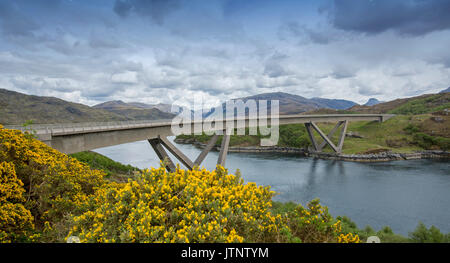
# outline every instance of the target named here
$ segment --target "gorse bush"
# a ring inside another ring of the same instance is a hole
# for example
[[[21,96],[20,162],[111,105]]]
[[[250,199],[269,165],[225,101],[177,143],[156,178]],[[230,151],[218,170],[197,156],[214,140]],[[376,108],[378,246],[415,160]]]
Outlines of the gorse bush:
[[[336,240],[340,243],[358,243],[359,239],[358,235],[354,235],[351,233],[343,233],[340,220],[335,220],[329,213],[327,207],[320,205],[319,200],[315,199],[308,203],[307,209],[300,205],[287,214],[287,223],[291,232],[290,234],[293,238],[293,241],[298,240],[303,242],[314,243],[335,242]]]
[[[178,168],[175,173],[168,173],[163,167],[144,171],[125,183],[112,182],[104,179],[105,173],[98,170],[92,170],[86,165],[53,149],[31,137],[26,136],[19,131],[3,129],[0,125],[0,242],[64,242],[70,235],[78,236],[82,242],[359,242],[358,236],[342,231],[339,221],[332,218],[316,199],[305,208],[298,206],[293,213],[274,213],[271,208],[274,192],[268,187],[257,186],[253,183],[246,183],[237,175],[229,174],[227,170],[219,165],[213,172],[204,169],[184,170]]]
[[[257,187],[254,183],[244,184],[242,179],[237,176],[227,174],[225,169],[219,166],[215,171],[199,170],[186,170],[177,169],[175,173],[168,174],[164,168],[146,170],[138,178],[118,187],[103,188],[98,194],[95,200],[97,208],[74,218],[75,225],[69,235],[77,235],[85,242],[243,242],[276,242],[281,240],[277,234],[280,227],[284,227],[281,221],[281,217],[272,215],[270,211],[271,199],[274,193],[270,191],[268,187]]]
[[[86,210],[86,200],[100,187],[106,183],[103,179],[104,172],[96,170],[92,170],[86,165],[55,150],[34,138],[24,135],[20,131],[4,129],[0,126],[0,162],[2,166],[2,180],[7,180],[6,184],[2,184],[2,188],[7,187],[15,190],[14,198],[9,197],[2,190],[0,199],[2,203],[2,208],[15,206],[16,211],[21,207],[21,215],[25,216],[25,210],[32,214],[34,225],[26,224],[26,228],[42,234],[39,238],[43,241],[62,241],[69,229],[65,221],[73,214]],[[12,235],[3,241],[19,241],[26,240],[26,238]],[[3,209],[1,213],[7,213]],[[0,231],[4,231],[3,226]],[[25,225],[21,229],[25,230]]]
[[[24,207],[23,203],[25,199],[23,195],[25,191],[23,188],[23,183],[16,176],[14,165],[8,162],[1,162],[0,165],[0,242],[23,241],[31,240],[30,232],[34,229],[33,218],[29,210]]]

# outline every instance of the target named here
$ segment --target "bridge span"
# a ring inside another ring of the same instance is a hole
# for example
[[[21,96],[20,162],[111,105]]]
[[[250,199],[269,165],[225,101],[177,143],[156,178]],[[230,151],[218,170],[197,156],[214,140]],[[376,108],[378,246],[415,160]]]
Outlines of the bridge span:
[[[230,136],[227,130],[238,127],[238,121],[242,126],[244,122],[246,128],[271,125],[271,120],[269,115],[267,118],[238,118],[221,120],[222,125],[217,125],[219,121],[194,121],[183,124],[190,125],[193,132],[196,126],[209,127],[209,131],[220,131],[213,136],[196,160],[192,161],[180,151],[166,137],[173,136],[172,119],[158,120],[108,122],[71,123],[61,124],[36,124],[28,127],[5,125],[7,129],[30,130],[36,133],[37,138],[55,149],[67,154],[138,141],[148,140],[160,159],[166,161],[166,168],[170,171],[175,170],[175,165],[164,148],[170,152],[183,164],[191,170],[195,165],[200,165],[208,153],[215,146],[219,136],[223,136],[218,160],[218,164],[225,165]],[[334,152],[341,153],[349,121],[375,121],[382,122],[394,116],[390,114],[329,114],[327,115],[280,115],[277,119],[278,125],[295,124],[304,124],[309,135],[314,150],[319,152],[328,145]],[[323,133],[315,123],[325,123],[337,122],[336,126],[327,134]],[[331,137],[340,129],[339,140],[337,144],[333,143]],[[323,140],[320,144],[314,135],[315,130]]]

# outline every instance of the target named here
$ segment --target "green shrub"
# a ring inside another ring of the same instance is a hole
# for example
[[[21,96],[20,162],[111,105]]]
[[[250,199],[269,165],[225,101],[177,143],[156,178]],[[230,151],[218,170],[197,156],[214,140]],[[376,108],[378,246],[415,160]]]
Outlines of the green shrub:
[[[425,149],[430,149],[434,146],[436,146],[443,150],[449,150],[450,148],[450,138],[439,137],[437,136],[433,136],[420,132],[413,134],[413,143],[414,143]]]
[[[450,242],[450,237],[448,234],[446,235],[440,232],[440,230],[434,226],[431,226],[428,230],[427,227],[421,222],[420,221],[415,231],[410,233],[409,236],[411,240],[412,241],[418,243],[446,243]]]
[[[124,174],[131,175],[135,171],[139,171],[139,169],[130,165],[125,165],[114,161],[107,157],[97,153],[89,151],[84,151],[86,152],[81,152],[72,154],[69,156],[76,158],[77,160],[87,164],[93,169],[103,170],[106,173],[108,177],[113,175],[120,174]]]

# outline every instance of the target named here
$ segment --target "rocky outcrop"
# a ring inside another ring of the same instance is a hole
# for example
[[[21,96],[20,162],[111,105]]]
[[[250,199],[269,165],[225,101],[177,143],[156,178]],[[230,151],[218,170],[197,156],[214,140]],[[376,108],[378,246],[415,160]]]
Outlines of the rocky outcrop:
[[[378,162],[400,160],[428,159],[450,159],[450,152],[442,151],[425,151],[410,153],[404,153],[386,152],[374,154],[339,154],[333,153],[313,152],[309,152],[308,156],[319,158],[328,159],[348,161],[363,162]]]
[[[355,138],[363,138],[365,137],[361,135],[357,132],[353,132],[351,131],[347,133],[346,132],[346,137]]]

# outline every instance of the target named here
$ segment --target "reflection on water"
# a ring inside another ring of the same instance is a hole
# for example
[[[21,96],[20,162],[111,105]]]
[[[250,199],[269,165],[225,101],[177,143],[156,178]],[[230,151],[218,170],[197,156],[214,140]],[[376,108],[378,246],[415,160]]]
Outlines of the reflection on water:
[[[346,215],[356,222],[360,228],[369,225],[379,230],[383,225],[389,225],[394,231],[405,235],[414,230],[420,220],[429,226],[434,225],[445,232],[450,232],[450,162],[446,161],[417,160],[374,163],[360,163],[304,158],[296,155],[280,154],[266,154],[228,153],[226,165],[230,172],[235,172],[238,168],[246,182],[255,182],[260,185],[270,185],[274,191],[280,193],[273,199],[280,201],[292,201],[304,204],[315,198],[320,198],[322,203],[327,206],[332,215]],[[122,163],[129,164],[142,168],[159,166],[159,160],[149,145],[147,141],[142,141],[99,149],[96,151]],[[193,161],[201,151],[191,145],[176,145]],[[218,152],[210,152],[202,165],[209,169],[214,169],[218,156]]]

